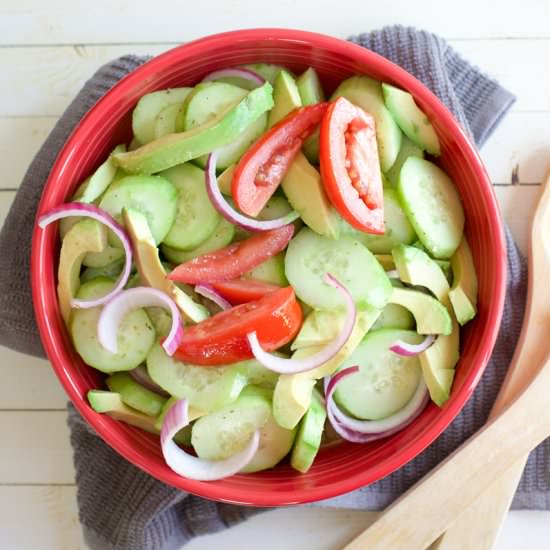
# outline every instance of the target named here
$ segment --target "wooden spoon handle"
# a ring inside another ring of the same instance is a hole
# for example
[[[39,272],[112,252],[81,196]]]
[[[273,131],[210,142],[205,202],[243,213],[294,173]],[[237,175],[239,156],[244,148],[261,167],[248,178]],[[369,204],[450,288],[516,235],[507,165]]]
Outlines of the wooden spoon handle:
[[[550,408],[547,404],[550,387],[550,356],[539,373],[528,387],[503,414],[489,423],[384,512],[379,519],[349,544],[344,550],[362,550],[369,548],[380,550],[403,548],[410,550],[424,550],[439,536],[455,518],[510,467],[539,443],[550,433]]]

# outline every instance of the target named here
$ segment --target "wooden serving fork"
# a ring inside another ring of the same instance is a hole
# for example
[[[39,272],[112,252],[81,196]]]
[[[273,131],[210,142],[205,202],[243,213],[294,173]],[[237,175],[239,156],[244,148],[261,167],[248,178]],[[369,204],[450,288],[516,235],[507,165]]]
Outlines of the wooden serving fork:
[[[344,550],[374,549],[379,550],[402,548],[409,550],[424,550],[451,525],[450,529],[436,544],[436,548],[445,550],[471,548],[482,550],[491,548],[511,501],[529,452],[550,434],[550,177],[549,173],[532,223],[529,256],[529,274],[527,306],[520,339],[508,374],[495,404],[488,424],[393,504],[367,529],[346,546]]]

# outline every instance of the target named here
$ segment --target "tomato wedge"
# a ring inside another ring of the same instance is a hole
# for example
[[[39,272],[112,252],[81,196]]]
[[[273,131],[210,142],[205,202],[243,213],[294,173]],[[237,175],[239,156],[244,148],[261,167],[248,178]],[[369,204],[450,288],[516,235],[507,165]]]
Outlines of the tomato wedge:
[[[218,293],[232,304],[241,304],[260,299],[267,294],[278,290],[282,287],[265,282],[252,279],[237,279],[223,282],[213,283],[212,286]]]
[[[323,184],[329,199],[337,210],[353,227],[364,232],[376,234],[384,234],[383,190],[375,131],[375,123],[373,117],[344,98],[340,97],[330,104],[322,120],[320,132],[320,167]]]
[[[172,280],[189,284],[210,283],[232,280],[244,274],[279,252],[285,249],[294,233],[294,226],[290,224],[280,228],[260,233],[240,242],[234,243],[221,249],[195,258],[176,267],[167,277]]]
[[[311,135],[321,120],[327,108],[328,103],[319,103],[296,109],[267,132],[243,155],[236,168],[232,180],[232,195],[236,205],[243,213],[253,217],[257,216],[279,185],[294,158],[302,146],[303,142]]]
[[[264,350],[273,351],[292,340],[300,328],[303,316],[292,287],[285,287],[266,295],[261,299],[236,306],[228,310],[219,313],[193,326],[186,328],[183,338],[174,355],[177,359],[194,364],[210,366],[225,365],[248,359],[253,357],[247,338],[248,333],[255,331]]]

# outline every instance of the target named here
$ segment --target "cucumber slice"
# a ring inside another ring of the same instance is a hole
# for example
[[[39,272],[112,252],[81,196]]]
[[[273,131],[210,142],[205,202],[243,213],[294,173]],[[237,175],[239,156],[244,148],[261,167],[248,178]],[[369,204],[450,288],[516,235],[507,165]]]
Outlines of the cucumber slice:
[[[440,156],[440,144],[436,133],[431,123],[425,114],[416,104],[411,94],[388,84],[382,83],[382,90],[386,106],[392,115],[394,119],[405,135],[420,148],[435,156]]]
[[[80,280],[81,284],[89,281],[95,278],[102,277],[116,279],[121,272],[124,264],[124,260],[122,259],[102,267],[88,267],[82,272],[80,276]]]
[[[321,397],[314,389],[310,407],[301,421],[291,456],[291,466],[298,471],[305,474],[311,467],[320,447],[325,422],[327,414]]]
[[[163,240],[172,226],[176,217],[178,192],[172,183],[163,177],[155,176],[128,176],[112,184],[103,196],[99,206],[114,217],[120,220],[121,212],[124,207],[137,210],[146,216],[152,234],[157,244]]]
[[[114,247],[108,245],[100,252],[89,252],[84,258],[82,264],[87,267],[96,268],[103,268],[115,262],[124,258],[124,250],[119,247]]]
[[[302,105],[301,97],[294,79],[286,70],[280,71],[275,80],[273,95],[274,105],[269,114],[268,121],[268,127],[270,128],[279,122],[295,109]]]
[[[142,386],[137,382],[126,372],[118,372],[106,378],[105,382],[110,391],[118,393],[125,404],[147,415],[155,417],[160,414],[162,408],[167,399]]]
[[[285,257],[285,273],[299,298],[313,308],[322,309],[337,309],[343,306],[342,298],[337,290],[327,285],[324,281],[325,274],[330,273],[351,293],[357,306],[362,309],[370,306],[380,309],[385,306],[392,292],[392,286],[383,269],[369,250],[356,240],[347,237],[341,238],[337,241],[319,235],[307,228],[303,228],[290,242]]]
[[[151,349],[146,360],[148,373],[155,383],[172,395],[181,399],[186,398],[191,406],[206,412],[216,410],[236,400],[247,383],[247,379],[239,365],[213,368],[193,365],[176,360],[167,355],[157,341]]]
[[[76,350],[85,362],[92,367],[103,372],[110,373],[117,371],[125,371],[133,369],[144,361],[155,340],[155,332],[151,322],[143,308],[131,312],[125,317],[120,326],[118,333],[118,341],[119,353],[114,354],[104,349],[100,344],[97,337],[97,325],[101,311],[101,307],[83,309],[76,309],[72,312],[69,324],[69,330]],[[78,299],[92,299],[106,294],[115,285],[112,280],[104,278],[97,278],[82,285],[78,293]]]
[[[353,353],[342,365],[340,370],[359,364],[359,372],[341,380],[335,389],[334,398],[337,404],[348,413],[360,419],[377,420],[390,416],[405,406],[413,396],[422,376],[418,356],[405,357],[394,353],[389,348],[397,340],[402,340],[412,344],[419,344],[424,338],[411,331],[388,329],[369,332]]]
[[[233,85],[221,82],[205,82],[196,86],[192,94],[190,94],[180,111],[176,126],[181,131],[189,131],[207,124],[247,96],[248,91]],[[217,169],[222,170],[237,162],[254,141],[264,132],[267,122],[267,115],[263,114],[244,129],[242,133],[231,143],[219,149],[217,164]],[[207,156],[203,156],[196,159],[197,164],[204,168],[206,164]]]
[[[405,136],[403,136],[401,146],[397,157],[392,167],[384,175],[393,188],[397,188],[401,169],[405,161],[410,157],[424,158],[424,154],[422,150]]]
[[[186,251],[177,249],[163,244],[161,246],[161,251],[168,260],[178,265],[194,258],[220,249],[231,243],[235,234],[235,226],[223,218],[219,221],[211,235],[197,247],[191,250]]]
[[[342,222],[342,233],[357,240],[366,246],[369,250],[375,254],[390,254],[394,246],[401,243],[409,244],[415,241],[417,237],[413,228],[401,206],[397,192],[395,190],[386,188],[384,191],[383,203],[384,201],[384,219],[385,233],[382,235],[374,235],[359,231],[354,228],[344,220],[340,218]]]
[[[132,125],[133,133],[141,145],[145,145],[155,139],[155,131],[157,118],[162,111],[171,105],[176,104],[181,104],[193,89],[187,87],[185,88],[176,88],[159,91],[144,95],[137,104],[132,114]]]
[[[377,320],[371,329],[376,330],[387,328],[400,329],[407,330],[413,330],[415,327],[415,319],[408,309],[398,304],[388,303],[382,310]]]
[[[459,194],[455,186],[449,176],[433,163],[419,158],[409,157],[401,169],[398,187],[398,191],[402,206],[406,213],[420,240],[432,256],[439,259],[447,259],[451,257],[458,247],[462,238],[464,223],[464,214]]]
[[[242,471],[247,473],[263,470],[275,466],[291,449],[294,439],[295,431],[282,428],[275,421],[271,412],[271,402],[269,395],[252,386],[248,386],[236,402],[196,421],[192,431],[192,444],[198,456],[210,460],[220,460],[235,454],[244,448],[255,430],[260,429],[260,444],[259,449],[253,459]]]
[[[389,111],[385,105],[380,82],[365,76],[354,76],[341,83],[333,94],[332,99],[340,96],[344,97],[373,116],[375,120],[379,155],[382,172],[387,172],[395,162],[401,146],[402,133]]]
[[[249,384],[269,389],[273,389],[275,386],[279,377],[277,373],[266,368],[254,358],[250,360],[238,363],[239,366],[242,370],[247,379]]]
[[[412,313],[415,319],[417,327],[417,332],[424,335],[435,334],[449,335],[452,331],[452,319],[445,305],[426,293],[414,290],[395,287],[394,286],[390,302],[404,307]]]
[[[178,192],[177,207],[177,213],[173,224],[163,240],[166,245],[176,248],[186,250],[193,249],[208,238],[214,230],[219,222],[221,217],[210,201],[206,188],[204,171],[191,164],[182,164],[161,172],[161,176],[171,182]]]
[[[176,133],[176,125],[177,117],[180,111],[182,104],[176,103],[164,108],[159,114],[155,123],[154,138],[157,139],[166,135]]]
[[[243,275],[243,278],[249,279],[253,279],[279,286],[286,286],[288,283],[285,273],[285,257],[284,252],[280,252],[280,253],[268,259],[250,271]]]

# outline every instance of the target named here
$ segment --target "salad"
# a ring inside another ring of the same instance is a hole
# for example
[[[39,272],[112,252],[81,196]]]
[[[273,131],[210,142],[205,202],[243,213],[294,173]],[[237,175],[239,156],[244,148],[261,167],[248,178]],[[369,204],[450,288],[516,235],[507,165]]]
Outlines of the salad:
[[[77,352],[88,365],[106,374],[105,389],[92,389],[87,396],[93,410],[158,435],[169,468],[188,479],[209,480],[272,468],[289,454],[292,467],[303,474],[310,469],[322,444],[335,437],[356,443],[371,442],[398,432],[415,419],[430,400],[441,407],[449,398],[459,353],[459,328],[476,315],[477,280],[471,253],[463,232],[464,218],[460,197],[450,177],[434,162],[441,148],[432,124],[407,92],[364,76],[348,77],[328,98],[313,67],[296,77],[285,67],[261,63],[216,71],[194,86],[161,90],[142,96],[132,114],[133,141],[118,146],[78,188],[71,201],[43,214],[37,222],[43,228],[58,220],[61,240],[57,290],[60,310]]]

